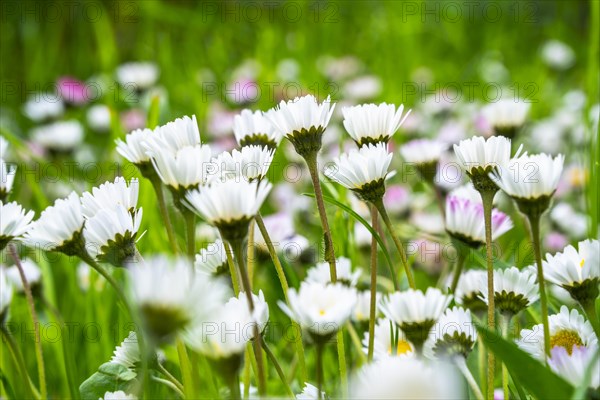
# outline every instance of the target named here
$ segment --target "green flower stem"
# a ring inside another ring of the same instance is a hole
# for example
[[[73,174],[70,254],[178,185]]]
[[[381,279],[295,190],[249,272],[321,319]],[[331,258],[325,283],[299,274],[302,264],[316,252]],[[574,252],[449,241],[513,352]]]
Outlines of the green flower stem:
[[[195,222],[196,218],[194,213],[190,211],[183,213],[185,221],[186,228],[187,252],[187,256],[193,260],[195,253],[195,234],[196,226]]]
[[[342,398],[348,398],[348,378],[346,360],[345,353],[344,334],[343,329],[340,329],[337,334],[337,344],[338,358],[339,368],[341,383],[341,390]]]
[[[461,249],[457,249],[457,260],[453,274],[453,277],[450,289],[450,293],[455,293],[456,289],[458,283],[464,267],[465,259],[466,258]]]
[[[45,369],[41,338],[40,329],[34,301],[30,286],[27,280],[19,257],[15,247],[12,243],[9,246],[9,252],[14,260],[20,275],[29,308],[31,320],[34,326],[35,342],[35,351],[37,362],[38,376],[42,400],[48,398]]]
[[[477,342],[478,340],[478,363],[479,381],[482,388],[486,389],[486,350],[483,339],[482,335],[478,335]]]
[[[323,357],[324,343],[316,342],[316,379],[318,394],[318,399],[321,400],[323,399],[322,393],[323,389]]]
[[[262,236],[266,243],[270,257],[275,267],[283,292],[286,303],[289,303],[288,293],[289,287],[283,268],[264,222],[259,212],[255,218],[257,224]],[[296,350],[298,355],[300,374],[300,382],[302,383],[307,382],[307,373],[304,347],[301,338],[295,341]],[[299,325],[293,320],[291,320],[295,331],[300,332],[301,330]]]
[[[247,361],[244,365],[243,377],[244,387],[243,398],[245,399],[249,397],[250,386],[251,370],[251,363]],[[249,360],[252,355],[251,349],[250,345],[247,345],[245,351],[245,357]]]
[[[167,387],[173,391],[181,398],[185,398],[185,396],[183,392],[172,382],[166,379],[159,378],[155,376],[152,376],[151,379],[156,382],[161,384]]]
[[[249,277],[251,284],[254,280],[254,274],[255,270],[254,266],[255,258],[255,242],[254,237],[255,227],[254,223],[250,223],[248,232],[247,255],[247,268]]]
[[[374,203],[374,204],[382,218],[393,240],[397,250],[399,252],[407,277],[410,288],[415,289],[416,288],[411,268],[408,264],[407,258],[402,244],[397,236],[394,231],[393,226],[383,203],[383,199],[380,199]]]
[[[368,357],[368,361],[371,362],[373,358],[374,348],[374,337],[376,313],[377,276],[377,241],[373,234],[371,241],[371,253],[370,262],[371,266],[370,299],[369,328]],[[378,213],[377,208],[373,205],[371,205],[371,218],[373,230],[378,231]]]
[[[184,387],[160,362],[157,362],[157,367],[158,371],[162,373],[167,379],[169,381],[174,385],[183,393]]]
[[[504,399],[509,399],[509,390],[508,383],[509,385],[508,379],[509,381],[508,371],[505,364],[502,362],[502,381],[503,387]],[[509,328],[511,319],[511,315],[504,315],[502,318],[502,337],[509,341]]]
[[[295,395],[290,386],[283,370],[276,357],[267,344],[259,335],[259,339],[266,354],[269,359],[275,368],[280,379],[284,385],[287,393],[289,397],[294,399]]]
[[[584,303],[580,303],[580,304],[595,332],[596,336],[600,339],[600,325],[595,305],[595,300],[591,300]]]
[[[164,223],[168,238],[173,254],[178,254],[178,249],[175,235],[169,214],[166,204],[163,188],[159,177],[155,174],[150,178],[150,182],[151,182],[157,197],[160,213]]]
[[[489,330],[495,331],[495,313],[494,294],[493,265],[492,242],[492,222],[491,217],[492,215],[493,201],[496,191],[491,190],[479,191],[482,198],[484,218],[485,227],[486,247],[487,273],[488,299],[487,325]],[[488,352],[487,383],[487,400],[493,400],[494,392],[495,362],[495,358],[493,352]]]
[[[254,308],[251,285],[247,269],[243,252],[244,244],[242,240],[236,243],[231,243],[234,252],[234,256],[238,266],[242,283],[242,287],[246,295],[250,311],[253,312]],[[254,328],[254,335],[253,344],[256,362],[257,364],[257,378],[259,395],[263,398],[266,394],[266,378],[265,369],[263,363],[263,359],[260,342],[260,334],[258,326],[255,323]]]
[[[232,257],[233,252],[230,245],[227,241],[224,241],[224,244],[227,260],[232,281],[232,285],[234,290],[234,294],[237,296],[240,292],[238,276],[237,270],[234,263],[233,256]]]
[[[4,339],[2,343],[6,343],[12,356],[13,360],[19,371],[18,375],[22,378],[23,382],[23,387],[25,388],[26,396],[32,398],[39,399],[40,395],[35,388],[33,383],[30,378],[22,355],[14,339],[4,324],[0,324],[0,331]]]
[[[336,263],[333,242],[324,204],[324,200],[319,177],[317,158],[317,153],[315,152],[305,156],[305,160],[307,164],[311,177],[315,193],[315,197],[323,231],[325,242],[325,260],[329,263],[331,280],[333,282],[337,282],[337,276]]]
[[[537,270],[539,289],[540,295],[541,315],[543,327],[544,339],[544,346],[546,358],[550,355],[550,336],[549,325],[548,306],[543,269],[541,253],[540,236],[540,219],[539,215],[532,215],[528,217],[531,230],[532,242],[534,248]]]
[[[455,357],[455,363],[465,378],[468,384],[478,400],[485,400],[481,390],[478,385],[473,376],[471,372],[467,367],[465,359],[462,357]],[[508,396],[504,398],[508,400]]]
[[[241,394],[239,376],[236,374],[232,374],[232,376],[229,380],[228,385],[230,389],[231,395],[231,399],[234,400],[241,400],[242,398]]]

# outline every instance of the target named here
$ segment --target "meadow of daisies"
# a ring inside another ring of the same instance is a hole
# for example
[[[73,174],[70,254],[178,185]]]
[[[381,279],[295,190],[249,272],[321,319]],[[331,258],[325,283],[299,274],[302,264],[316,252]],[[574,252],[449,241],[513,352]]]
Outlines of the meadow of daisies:
[[[382,2],[192,3],[150,1],[77,3],[11,2],[2,5],[1,56],[15,61],[1,64],[0,127],[0,399],[262,398],[453,399],[600,399],[598,189],[598,55],[599,3],[488,2],[467,8],[461,3]]]

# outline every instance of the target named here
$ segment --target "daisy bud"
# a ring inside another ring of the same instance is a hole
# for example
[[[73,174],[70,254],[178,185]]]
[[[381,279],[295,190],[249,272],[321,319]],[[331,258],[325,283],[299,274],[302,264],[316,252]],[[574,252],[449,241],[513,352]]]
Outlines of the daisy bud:
[[[322,145],[322,136],[329,122],[336,104],[332,105],[329,95],[324,102],[319,104],[316,98],[310,94],[302,97],[287,101],[281,101],[279,106],[268,111],[265,116],[271,123],[281,136],[285,136],[294,146],[296,152],[304,158],[310,157],[311,158],[315,157]]]
[[[257,111],[253,112],[246,109],[234,117],[233,129],[237,143],[242,147],[256,145],[261,147],[265,146],[274,151],[278,146],[284,136],[280,131],[275,129],[262,111]]]
[[[496,309],[501,313],[508,317],[512,317],[528,307],[539,299],[539,292],[535,274],[529,269],[519,270],[516,266],[502,270],[494,270],[494,300]],[[486,304],[488,303],[488,292],[483,289],[481,297]],[[485,287],[486,283],[483,279],[480,287]]]
[[[31,220],[34,218],[34,212],[30,211],[26,212],[17,202],[5,203],[0,199],[0,251],[4,249],[12,239],[18,239],[32,228]]]
[[[397,110],[394,104],[382,103],[378,105],[374,104],[367,104],[350,107],[343,107],[342,112],[344,117],[343,124],[349,134],[359,147],[369,144],[387,143],[407,118],[411,111],[409,109],[403,116],[404,106],[400,105]]]

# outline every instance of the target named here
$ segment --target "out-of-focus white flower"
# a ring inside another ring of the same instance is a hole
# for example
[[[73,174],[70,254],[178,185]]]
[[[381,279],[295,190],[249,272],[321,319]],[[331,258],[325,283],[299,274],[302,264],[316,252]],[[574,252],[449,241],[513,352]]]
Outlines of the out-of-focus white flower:
[[[5,321],[12,298],[13,291],[12,286],[7,278],[5,273],[4,268],[0,268],[0,323],[4,323]]]
[[[381,142],[387,143],[394,134],[404,122],[410,113],[409,109],[403,116],[404,106],[400,105],[397,110],[394,104],[382,103],[378,105],[374,104],[367,104],[350,107],[344,107],[342,111],[344,118],[343,124],[349,134],[356,143],[360,146],[371,143],[374,144]]]
[[[64,104],[61,98],[57,94],[47,93],[36,93],[28,99],[24,105],[23,110],[24,114],[30,119],[35,122],[40,122],[42,121],[56,118],[60,116],[64,113]]]
[[[541,50],[541,55],[544,62],[551,67],[562,70],[570,68],[575,62],[575,53],[571,47],[564,43],[558,40],[550,40],[545,42]]]
[[[136,332],[130,331],[127,338],[125,338],[119,346],[117,346],[113,352],[113,356],[109,362],[119,364],[131,370],[135,370],[140,362],[141,361],[140,350],[137,337]]]
[[[587,232],[588,217],[584,214],[576,212],[570,204],[563,202],[555,205],[550,212],[550,218],[555,223],[566,233],[575,238],[580,239],[586,236]]]
[[[287,315],[298,323],[301,327],[309,332],[313,338],[326,338],[330,337],[343,327],[347,320],[351,317],[356,301],[356,290],[338,283],[325,285],[318,283],[302,282],[299,292],[292,288],[288,293],[289,306],[279,300],[278,304]]]
[[[42,275],[40,268],[34,261],[29,258],[23,258],[21,261],[21,265],[25,276],[28,283],[32,288],[36,286],[41,283]],[[8,279],[14,288],[18,292],[23,292],[24,290],[22,281],[20,273],[17,267],[13,266],[6,270],[6,275]]]
[[[109,131],[111,126],[111,112],[109,107],[105,105],[101,104],[96,104],[89,108],[86,114],[86,119],[88,124],[92,130],[103,133]]]
[[[370,316],[370,304],[371,294],[369,290],[357,292],[357,299],[355,307],[352,316],[352,320],[356,322],[361,322],[368,321]],[[380,293],[376,291],[376,304],[378,304],[380,299]],[[377,309],[376,314],[377,316]]]
[[[597,357],[597,347],[588,348],[575,346],[570,353],[563,347],[554,347],[551,352],[551,356],[548,360],[549,367],[558,375],[562,377],[577,388],[581,387],[584,383],[586,375],[591,371],[590,376],[589,388],[597,390],[600,385],[600,357]]]
[[[200,134],[195,114],[190,117],[186,116],[176,119],[154,129],[155,135],[150,135],[144,146],[146,147],[148,152],[153,153],[161,151],[169,151],[174,154],[186,147],[196,146],[201,144]]]
[[[74,120],[68,121],[61,121],[35,128],[31,132],[31,136],[34,142],[44,147],[44,148],[56,151],[71,151],[83,142],[84,136],[83,128],[79,122]]]
[[[522,100],[510,99],[500,99],[500,100],[486,105],[482,110],[482,114],[493,129],[495,134],[510,137],[514,137],[520,127],[524,125],[526,119],[530,108],[530,104]]]
[[[31,221],[34,216],[34,212],[30,211],[26,212],[19,204],[15,202],[5,203],[0,200],[0,251],[13,239],[18,239],[25,234],[31,229]]]
[[[456,370],[448,364],[440,362],[429,362],[417,358],[405,357],[387,357],[367,365],[361,369],[352,381],[350,392],[353,399],[392,399],[397,400],[408,399],[412,400],[419,399],[453,399],[465,398],[466,394],[462,379]]]
[[[494,295],[495,307],[500,313],[512,316],[517,314],[538,300],[539,296],[538,286],[536,282],[536,275],[529,269],[519,270],[516,266],[502,270],[494,270]],[[482,290],[481,297],[487,305],[489,299],[487,290]],[[481,287],[485,288],[485,281],[481,280]]]
[[[133,394],[128,394],[123,391],[119,391],[111,392],[107,391],[104,395],[103,399],[99,399],[102,400],[137,400],[137,396]]]
[[[383,84],[379,77],[367,75],[355,78],[345,84],[343,88],[344,97],[350,99],[357,101],[367,100],[375,98],[381,93]]]
[[[340,257],[336,259],[337,281],[348,286],[356,286],[362,271],[359,267],[356,271],[352,271],[352,265],[350,260],[346,257]],[[309,270],[307,274],[306,281],[310,283],[319,283],[325,285],[331,282],[329,262],[321,262]]]
[[[4,137],[0,135],[0,159],[4,159],[6,157],[9,150],[10,144]]]
[[[454,296],[456,303],[467,308],[473,312],[476,313],[487,310],[487,307],[481,298],[484,287],[481,283],[485,281],[487,275],[486,271],[482,270],[468,270],[470,271],[463,272],[459,279]]]
[[[324,390],[319,397],[318,388],[309,383],[305,383],[303,390],[300,394],[296,395],[296,399],[299,400],[318,400],[319,398],[323,399],[327,398],[326,397]]]
[[[120,139],[116,140],[116,148],[118,153],[133,164],[140,165],[150,162],[150,157],[147,153],[147,151],[143,144],[151,139],[155,134],[153,130],[149,129],[138,129],[127,134],[124,141]]]
[[[437,140],[421,139],[416,139],[404,144],[399,150],[401,155],[406,162],[420,165],[437,163],[443,153],[447,148],[446,144]]]
[[[234,117],[234,121],[233,130],[238,144],[243,147],[249,145],[267,146],[272,149],[277,148],[283,137],[280,131],[276,130],[268,119],[267,119],[262,111],[257,111],[253,112],[245,108],[240,114]]]
[[[129,62],[119,66],[116,71],[116,78],[120,85],[127,89],[143,90],[148,88],[155,84],[159,75],[159,68],[154,63],[148,62]]]
[[[185,146],[173,153],[169,150],[167,150],[156,142],[153,148],[147,152],[152,158],[152,163],[156,171],[163,183],[171,189],[176,190],[193,188],[206,183],[214,172],[215,166],[211,163],[212,155],[210,146],[204,145]]]
[[[428,357],[441,359],[451,357],[460,356],[466,358],[473,348],[477,340],[477,332],[474,324],[472,320],[470,311],[459,307],[454,307],[446,310],[430,332],[427,340],[424,346],[424,352]]]
[[[377,360],[388,357],[400,356],[411,357],[415,355],[413,345],[407,341],[405,335],[394,322],[386,318],[379,318],[375,326],[373,353],[373,358]],[[367,330],[362,341],[364,353],[368,354],[369,334]]]
[[[131,212],[137,207],[139,188],[139,181],[135,178],[131,179],[129,186],[123,177],[116,177],[114,182],[105,182],[98,187],[94,187],[91,192],[85,192],[81,195],[82,212],[85,218],[91,218],[99,211],[104,208],[112,208],[118,205],[122,205],[127,210]]]
[[[195,258],[194,266],[198,272],[211,276],[215,276],[227,271],[227,254],[222,239],[217,239],[214,243],[210,243],[207,247],[199,251]]]

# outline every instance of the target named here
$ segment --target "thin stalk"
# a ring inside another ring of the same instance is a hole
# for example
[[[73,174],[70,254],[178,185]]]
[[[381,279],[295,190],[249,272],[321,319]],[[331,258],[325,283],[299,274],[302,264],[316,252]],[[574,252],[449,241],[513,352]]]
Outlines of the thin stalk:
[[[550,355],[550,336],[549,325],[548,306],[544,276],[543,271],[540,240],[540,220],[539,216],[529,216],[529,221],[531,229],[532,241],[534,249],[536,261],[540,296],[541,316],[543,326],[544,340],[544,346],[546,358]]]
[[[280,282],[286,303],[289,303],[288,293],[289,287],[283,268],[273,244],[270,236],[260,213],[258,213],[255,217],[259,230],[267,246],[269,254],[274,265]],[[295,340],[295,345],[298,356],[300,373],[300,380],[302,384],[307,381],[307,373],[304,348],[301,337],[300,340]],[[295,330],[295,331],[301,332],[299,325],[292,319],[292,324]]]
[[[337,280],[337,276],[336,263],[332,237],[326,213],[319,175],[317,159],[317,152],[313,155],[305,157],[306,162],[310,173],[315,193],[315,197],[322,226],[325,240],[325,259],[329,264],[331,281],[335,283]]]
[[[26,391],[27,398],[28,397],[39,399],[40,395],[35,388],[33,383],[30,378],[22,355],[17,344],[12,336],[4,324],[0,324],[0,331],[4,338],[3,342],[6,343],[12,356],[13,360],[19,371],[19,375],[23,380],[23,384]]]
[[[183,382],[183,391],[185,394],[185,398],[194,398],[193,387],[193,379],[191,371],[192,371],[191,365],[184,342],[180,338],[176,338],[176,345],[180,366],[181,373]]]
[[[479,381],[481,386],[486,390],[486,348],[485,348],[482,335],[478,335],[477,342],[478,340],[478,365]]]
[[[150,178],[150,183],[151,182],[158,200],[159,210],[164,223],[168,238],[173,254],[178,254],[178,248],[174,231],[166,204],[163,188],[160,180],[157,176],[153,176],[155,177]]]
[[[495,191],[481,191],[480,193],[482,198],[484,217],[486,244],[487,274],[488,298],[488,305],[487,322],[488,330],[495,331],[495,315],[494,292],[492,243],[492,223],[491,219],[493,203],[493,199],[495,195]],[[495,364],[495,360],[493,352],[488,352],[487,388],[487,400],[493,400],[494,390]]]
[[[374,204],[382,218],[394,242],[396,248],[400,255],[403,266],[405,270],[410,288],[416,289],[412,271],[408,263],[405,251],[402,244],[394,231],[392,224],[384,205],[382,198],[376,202]]]
[[[254,230],[255,225],[254,223],[250,223],[248,234],[247,253],[247,268],[249,277],[251,284],[254,280],[254,275],[255,247],[255,243],[254,236],[255,228]]]
[[[322,393],[323,391],[323,357],[324,343],[316,343],[316,379],[318,394],[318,399],[321,400],[323,399]]]
[[[587,302],[580,302],[580,304],[594,330],[597,337],[600,338],[600,325],[595,305],[595,301],[593,299]]]
[[[235,258],[239,269],[242,283],[242,287],[245,293],[251,313],[254,311],[254,305],[252,296],[251,285],[247,269],[246,270],[245,258],[243,252],[244,243],[241,240],[240,242],[231,244],[233,249]],[[253,344],[256,362],[257,362],[257,375],[259,396],[264,397],[266,394],[266,378],[265,369],[263,363],[263,358],[260,343],[260,334],[258,326],[254,323],[254,335]]]
[[[227,260],[232,281],[232,285],[234,290],[234,294],[237,296],[240,290],[237,270],[234,263],[233,256],[232,257],[233,251],[229,243],[225,241],[224,244]]]
[[[241,394],[239,377],[237,374],[233,374],[233,375],[229,380],[228,384],[230,389],[231,395],[231,399],[236,400],[241,400],[242,398]]]
[[[505,363],[502,363],[502,381],[503,387],[504,399],[509,399],[509,386],[508,388],[509,380],[508,371]],[[502,319],[502,335],[506,340],[510,340],[508,336],[511,317],[510,315],[504,315]]]
[[[182,392],[183,392],[184,387],[167,369],[159,362],[157,362],[158,370],[160,372],[174,385]]]
[[[368,361],[371,362],[373,358],[374,348],[374,337],[376,313],[377,278],[377,241],[373,234],[371,241],[371,252],[370,261],[371,265],[370,300],[369,329],[368,356]],[[371,205],[371,222],[373,230],[378,231],[378,213],[377,208],[373,205]]]
[[[467,381],[477,400],[485,400],[481,390],[478,385],[473,376],[470,370],[469,370],[463,357],[458,357],[455,359],[455,363]],[[504,399],[508,400],[508,396]]]
[[[42,400],[48,398],[44,360],[39,323],[35,308],[35,304],[31,290],[31,288],[27,280],[19,257],[15,247],[12,243],[9,246],[9,252],[14,260],[20,275],[29,308],[31,320],[34,326],[35,342],[35,351],[37,362],[38,376]]]
[[[345,351],[344,336],[343,329],[340,329],[337,334],[337,347],[339,368],[341,383],[341,390],[342,398],[348,398],[348,378]]]
[[[166,379],[159,378],[155,376],[150,377],[152,380],[165,386],[174,391],[179,397],[184,398],[185,398],[184,393],[172,382]]]
[[[455,293],[457,285],[459,281],[464,265],[465,261],[465,257],[460,249],[457,249],[457,262],[453,273],[453,277],[450,290],[450,293]]]
[[[288,395],[293,399],[295,395],[290,386],[283,370],[276,357],[269,347],[265,340],[260,339],[263,348],[267,356],[275,368],[278,375],[285,387]]]
[[[195,220],[196,218],[194,212],[187,212],[183,214],[184,216],[186,228],[187,254],[188,257],[193,259],[195,252],[195,233],[196,227]]]
[[[244,386],[243,398],[245,399],[249,398],[250,385],[251,369],[251,364],[250,362],[246,362],[244,366],[243,378]],[[247,344],[245,351],[245,357],[249,360],[251,356],[251,345]]]

